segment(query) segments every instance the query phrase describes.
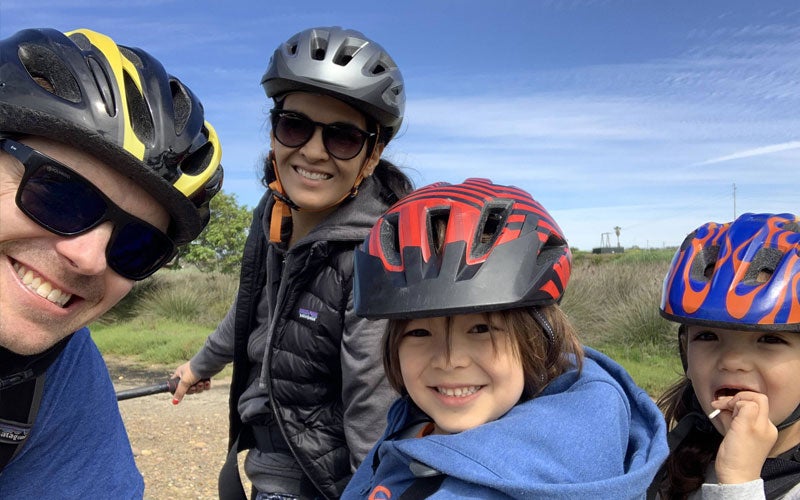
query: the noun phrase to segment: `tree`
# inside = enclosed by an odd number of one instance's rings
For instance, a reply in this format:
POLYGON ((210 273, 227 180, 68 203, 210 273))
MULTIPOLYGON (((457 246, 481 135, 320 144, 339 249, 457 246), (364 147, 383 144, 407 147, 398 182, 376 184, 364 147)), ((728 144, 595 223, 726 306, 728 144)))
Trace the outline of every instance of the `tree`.
POLYGON ((181 249, 174 264, 185 263, 196 265, 201 271, 207 272, 216 271, 224 273, 237 273, 240 267, 241 259, 251 220, 251 210, 245 206, 239 206, 235 195, 220 192, 211 201, 211 217, 208 225, 195 240, 181 249))

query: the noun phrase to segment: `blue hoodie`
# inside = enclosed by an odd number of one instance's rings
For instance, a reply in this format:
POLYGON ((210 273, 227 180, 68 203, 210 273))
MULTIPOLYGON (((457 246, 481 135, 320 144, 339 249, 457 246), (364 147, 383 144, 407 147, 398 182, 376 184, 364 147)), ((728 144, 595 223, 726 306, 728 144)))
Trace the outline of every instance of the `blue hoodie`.
POLYGON ((534 399, 517 405, 499 419, 460 433, 448 435, 429 435, 421 438, 395 439, 387 438, 409 426, 416 409, 408 397, 397 400, 389 411, 387 431, 356 472, 341 498, 398 498, 415 479, 409 466, 413 459, 441 472, 447 476, 432 498, 458 498, 615 499, 644 498, 647 488, 668 453, 664 418, 647 393, 637 386, 623 368, 605 355, 586 347, 586 357, 580 376, 575 368, 555 379, 534 399))

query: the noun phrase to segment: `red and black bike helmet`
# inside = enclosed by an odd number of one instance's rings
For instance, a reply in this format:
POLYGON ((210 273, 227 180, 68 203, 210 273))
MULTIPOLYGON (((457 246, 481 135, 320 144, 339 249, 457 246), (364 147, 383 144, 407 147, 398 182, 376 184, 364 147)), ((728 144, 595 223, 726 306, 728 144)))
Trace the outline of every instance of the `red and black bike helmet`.
POLYGON ((492 311, 527 306, 540 306, 558 303, 563 293, 571 273, 571 254, 561 229, 545 209, 526 192, 516 187, 497 185, 486 179, 468 179, 462 184, 436 183, 417 190, 400 200, 377 221, 363 245, 355 254, 355 307, 357 314, 369 318, 417 318, 492 311), (443 238, 436 236, 436 230, 445 232, 443 238))
POLYGON ((792 214, 758 214, 746 213, 732 222, 723 224, 707 223, 688 235, 673 259, 664 283, 660 313, 666 318, 675 322, 738 330, 774 330, 800 332, 800 217, 792 214))

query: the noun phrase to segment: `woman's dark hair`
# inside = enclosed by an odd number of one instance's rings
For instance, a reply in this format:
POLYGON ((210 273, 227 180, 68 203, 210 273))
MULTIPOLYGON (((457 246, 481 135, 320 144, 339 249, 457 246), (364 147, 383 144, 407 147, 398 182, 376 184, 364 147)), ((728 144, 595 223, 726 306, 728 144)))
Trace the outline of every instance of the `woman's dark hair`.
POLYGON ((381 158, 373 173, 380 183, 388 192, 385 197, 390 204, 393 204, 414 189, 413 183, 409 177, 398 167, 388 160, 381 158))

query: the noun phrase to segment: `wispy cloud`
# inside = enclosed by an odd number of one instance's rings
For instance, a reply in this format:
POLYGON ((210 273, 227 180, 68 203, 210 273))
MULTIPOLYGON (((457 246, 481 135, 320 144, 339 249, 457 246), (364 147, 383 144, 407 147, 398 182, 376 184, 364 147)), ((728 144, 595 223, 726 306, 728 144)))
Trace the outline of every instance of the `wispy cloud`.
POLYGON ((771 145, 742 151, 728 155, 711 159, 694 164, 696 166, 709 165, 734 160, 771 154, 800 148, 800 141, 792 141, 783 143, 771 145))

